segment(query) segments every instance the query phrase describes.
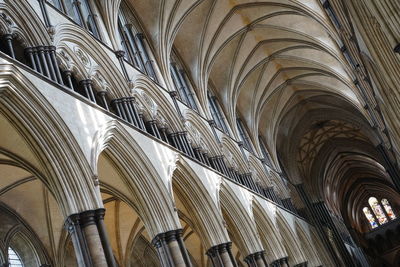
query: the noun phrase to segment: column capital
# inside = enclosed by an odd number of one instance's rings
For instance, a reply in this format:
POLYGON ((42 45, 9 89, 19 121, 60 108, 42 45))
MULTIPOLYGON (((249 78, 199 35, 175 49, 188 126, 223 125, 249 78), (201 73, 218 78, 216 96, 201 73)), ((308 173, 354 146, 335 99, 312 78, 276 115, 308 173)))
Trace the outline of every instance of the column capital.
POLYGON ((151 243, 156 247, 158 247, 162 246, 163 241, 164 242, 168 243, 172 241, 176 241, 182 234, 183 229, 174 229, 176 230, 171 230, 166 232, 157 234, 153 239, 151 243))
POLYGON ((3 34, 3 38, 6 40, 12 40, 13 39, 13 35, 9 33, 4 35, 3 34))
POLYGON ((80 213, 72 214, 66 219, 64 225, 67 230, 71 233, 75 231, 73 230, 78 226, 85 227, 92 224, 96 224, 96 223, 99 219, 103 219, 105 214, 105 209, 101 208, 100 209, 84 211, 80 213))
POLYGON ((100 208, 100 209, 95 210, 95 216, 96 222, 100 220, 103 220, 104 219, 106 210, 104 208, 100 208))
POLYGON ((119 51, 115 51, 115 53, 118 59, 123 58, 125 55, 125 51, 121 50, 117 50, 119 51))
POLYGON ((95 215, 95 210, 88 210, 90 211, 85 211, 79 214, 80 218, 80 223, 83 228, 90 225, 96 224, 95 215))
POLYGON ((265 251, 260 251, 249 255, 244 258, 244 261, 248 264, 252 263, 262 258, 265 253, 265 251))
POLYGON ((169 93, 172 98, 176 98, 177 96, 177 92, 175 91, 170 91, 169 93))
POLYGON ((294 265, 294 267, 307 267, 308 263, 306 260, 305 262, 304 262, 294 265))
POLYGON ((211 120, 207 120, 207 121, 211 127, 215 127, 216 125, 215 121, 212 119, 211 120))

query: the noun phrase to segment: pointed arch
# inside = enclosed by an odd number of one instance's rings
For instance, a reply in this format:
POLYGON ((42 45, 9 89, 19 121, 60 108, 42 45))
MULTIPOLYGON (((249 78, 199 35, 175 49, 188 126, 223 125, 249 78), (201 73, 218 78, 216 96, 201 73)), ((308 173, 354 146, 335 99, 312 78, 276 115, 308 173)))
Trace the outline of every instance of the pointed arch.
POLYGON ((308 265, 313 266, 320 266, 322 263, 319 257, 314 245, 310 242, 310 240, 303 227, 297 220, 295 223, 295 229, 302 248, 307 259, 308 265))
POLYGON ((251 199, 247 200, 249 205, 249 211, 244 207, 242 202, 246 200, 239 200, 235 193, 229 185, 225 182, 223 182, 220 189, 219 193, 220 197, 220 203, 223 215, 228 225, 229 232, 232 233, 234 241, 239 248, 243 257, 263 250, 263 248, 256 227, 254 220, 251 213, 252 212, 251 205, 251 199))
POLYGON ((180 158, 177 162, 175 171, 174 171, 172 179, 172 184, 174 192, 180 199, 187 210, 191 212, 193 225, 191 227, 198 233, 201 238, 205 248, 209 248, 213 246, 225 243, 229 241, 229 237, 223 223, 223 220, 220 208, 217 203, 217 190, 216 186, 220 183, 220 176, 217 181, 215 176, 210 178, 206 183, 210 183, 211 187, 215 186, 215 192, 211 192, 204 185, 202 180, 183 158, 180 158), (214 199, 211 194, 215 194, 214 199))
POLYGON ((87 34, 83 28, 73 24, 62 23, 55 26, 54 44, 57 48, 58 55, 61 60, 64 54, 60 53, 68 47, 70 51, 69 54, 74 53, 74 63, 81 66, 80 70, 83 73, 89 78, 96 76, 96 73, 100 73, 108 84, 114 94, 117 98, 126 96, 129 92, 128 84, 122 74, 118 66, 119 64, 115 57, 111 57, 92 36, 87 34))
POLYGON ((91 165, 96 175, 98 171, 97 165, 100 154, 104 151, 115 166, 128 189, 131 193, 132 200, 138 213, 142 215, 142 219, 151 237, 153 237, 160 233, 179 228, 179 224, 176 213, 174 210, 171 197, 168 192, 165 182, 143 150, 120 123, 116 119, 106 123, 96 134, 91 154, 91 165))
POLYGON ((264 186, 262 187, 268 187, 272 186, 270 179, 265 171, 263 166, 262 165, 261 161, 252 154, 250 154, 249 157, 249 162, 250 172, 254 174, 255 179, 258 183, 259 184, 264 186))
MULTIPOLYGON (((151 99, 155 105, 155 110, 148 110, 148 113, 152 115, 156 120, 156 117, 160 117, 164 119, 169 125, 171 131, 175 132, 179 131, 184 128, 181 120, 178 116, 176 110, 173 109, 173 105, 172 100, 166 97, 167 93, 162 91, 163 89, 159 88, 155 88, 154 83, 150 78, 143 74, 139 74, 131 80, 134 85, 133 89, 131 90, 131 94, 143 103, 147 103, 146 97, 151 99)), ((146 106, 145 104, 142 106, 146 106)))
POLYGON ((288 256, 286 249, 283 245, 281 241, 282 237, 278 228, 275 215, 276 215, 276 206, 270 203, 264 203, 272 210, 268 213, 260 202, 264 200, 260 200, 257 198, 253 198, 253 212, 255 221, 259 235, 260 235, 261 241, 265 249, 267 260, 271 263, 279 259, 284 258, 288 256))
POLYGON ((211 154, 216 155, 220 154, 219 151, 219 147, 215 140, 215 137, 212 135, 211 130, 208 125, 205 124, 204 120, 200 118, 196 112, 190 109, 186 109, 184 113, 185 125, 194 143, 199 146, 203 149, 207 149, 211 154))
POLYGON ((230 138, 224 135, 221 139, 221 146, 224 154, 227 159, 227 160, 231 166, 237 168, 239 172, 246 172, 248 167, 247 168, 248 165, 240 151, 238 146, 236 142, 235 142, 230 138))
POLYGON ((0 84, 0 120, 2 124, 2 140, 1 145, 3 149, 2 153, 22 162, 29 162, 30 166, 26 164, 21 164, 45 183, 54 196, 62 211, 65 216, 85 210, 91 210, 102 206, 97 199, 92 179, 93 174, 85 157, 75 138, 69 130, 62 119, 40 92, 25 75, 12 65, 2 61, 0 68, 0 77, 8 82, 0 84), (16 139, 20 142, 18 147, 13 145, 16 139))
POLYGON ((301 246, 298 241, 295 232, 293 231, 288 223, 280 211, 278 211, 277 214, 277 223, 282 239, 281 241, 284 245, 288 253, 289 259, 289 265, 295 265, 297 264, 306 262, 307 260, 304 255, 301 246))
POLYGON ((41 45, 47 45, 51 43, 50 37, 45 25, 44 25, 42 21, 29 3, 29 1, 16 1, 12 2, 12 6, 5 1, 0 4, 0 10, 3 12, 2 17, 6 16, 8 15, 14 25, 10 25, 6 26, 0 18, 0 27, 3 31, 8 29, 5 28, 12 26, 8 30, 18 35, 22 39, 25 44, 30 46, 41 45), (25 19, 29 17, 29 20, 25 19), (32 27, 33 24, 36 27, 32 27))

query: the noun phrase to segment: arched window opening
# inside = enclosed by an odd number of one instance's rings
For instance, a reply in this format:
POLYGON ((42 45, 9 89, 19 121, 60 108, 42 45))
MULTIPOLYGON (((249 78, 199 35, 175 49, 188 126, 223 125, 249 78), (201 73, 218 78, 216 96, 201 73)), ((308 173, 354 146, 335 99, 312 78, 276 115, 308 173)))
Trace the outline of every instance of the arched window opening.
POLYGON ((394 213, 392 208, 387 199, 382 199, 381 202, 385 210, 387 215, 388 215, 391 220, 396 219, 396 215, 394 213))
POLYGON ((217 99, 216 96, 213 95, 209 89, 207 96, 208 96, 208 101, 209 107, 212 117, 215 122, 217 127, 221 130, 227 134, 229 134, 228 128, 226 122, 225 117, 224 115, 217 99))
POLYGON ((239 132, 239 136, 241 140, 243 143, 244 149, 245 147, 248 151, 253 152, 250 139, 248 134, 242 121, 240 118, 236 118, 237 126, 239 132))
POLYGON ((375 197, 370 197, 368 201, 369 204, 373 212, 378 220, 379 224, 381 225, 388 222, 388 220, 381 206, 378 201, 375 197))
POLYGON ((12 34, 7 34, 0 36, 0 51, 15 59, 24 64, 27 65, 27 60, 25 54, 25 47, 24 47, 22 42, 12 34))
POLYGON ((128 4, 123 0, 121 3, 118 15, 118 29, 117 34, 121 43, 122 48, 125 53, 124 57, 127 61, 133 65, 138 69, 145 73, 152 79, 157 82, 157 77, 154 68, 153 61, 149 53, 150 50, 146 42, 144 34, 139 30, 137 25, 136 20, 128 4))
POLYGON ((363 210, 363 212, 369 223, 372 229, 376 228, 377 226, 378 228, 378 225, 376 221, 369 208, 368 207, 364 207, 363 210))
POLYGON ((100 39, 99 31, 95 19, 96 15, 93 11, 93 9, 89 0, 50 0, 49 3, 62 12, 71 18, 71 19, 91 33, 96 38, 100 39))
POLYGON ((77 93, 88 99, 92 102, 109 111, 115 113, 114 107, 111 104, 111 100, 109 94, 106 90, 100 89, 95 85, 91 79, 87 79, 79 81, 78 80, 73 72, 69 70, 61 71, 62 80, 65 86, 77 93))
POLYGON ((197 105, 194 94, 193 89, 188 79, 186 71, 185 71, 182 63, 174 50, 171 55, 170 64, 171 77, 174 83, 175 88, 178 93, 179 99, 184 103, 194 110, 198 111, 197 105))
POLYGON ((24 266, 20 256, 18 254, 13 248, 9 247, 8 248, 8 259, 9 267, 22 267, 24 266))

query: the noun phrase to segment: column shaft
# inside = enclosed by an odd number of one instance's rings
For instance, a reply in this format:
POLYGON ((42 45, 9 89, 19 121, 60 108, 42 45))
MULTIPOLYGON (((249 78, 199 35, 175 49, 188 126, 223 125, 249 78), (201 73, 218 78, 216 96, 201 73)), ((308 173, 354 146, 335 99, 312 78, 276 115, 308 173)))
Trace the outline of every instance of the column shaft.
POLYGON ((162 267, 190 267, 192 266, 188 255, 181 236, 182 232, 181 228, 176 230, 172 230, 165 233, 158 234, 153 240, 152 243, 156 248, 160 261, 162 267))

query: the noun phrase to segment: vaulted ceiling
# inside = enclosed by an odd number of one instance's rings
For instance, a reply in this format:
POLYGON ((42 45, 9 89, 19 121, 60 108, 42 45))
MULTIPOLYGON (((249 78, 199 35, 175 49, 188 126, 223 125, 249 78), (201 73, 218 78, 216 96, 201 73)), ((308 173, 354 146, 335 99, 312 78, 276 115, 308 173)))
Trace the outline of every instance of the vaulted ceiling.
MULTIPOLYGON (((257 148, 259 133, 265 137, 276 170, 280 171, 281 163, 293 183, 306 183, 315 199, 325 200, 333 211, 344 214, 353 221, 358 221, 357 210, 361 204, 351 206, 349 202, 361 203, 368 194, 394 187, 375 148, 382 141, 371 126, 371 119, 364 108, 364 103, 357 88, 354 84, 355 77, 340 48, 342 43, 333 25, 318 0, 273 0, 269 1, 241 0, 187 0, 183 1, 167 0, 141 0, 134 3, 136 11, 155 48, 156 56, 165 78, 169 76, 169 58, 172 48, 176 49, 185 65, 205 114, 208 108, 206 94, 210 85, 222 104, 230 125, 235 125, 235 118, 239 114, 246 124, 257 148)), ((172 88, 172 82, 168 80, 166 86, 172 88)))

